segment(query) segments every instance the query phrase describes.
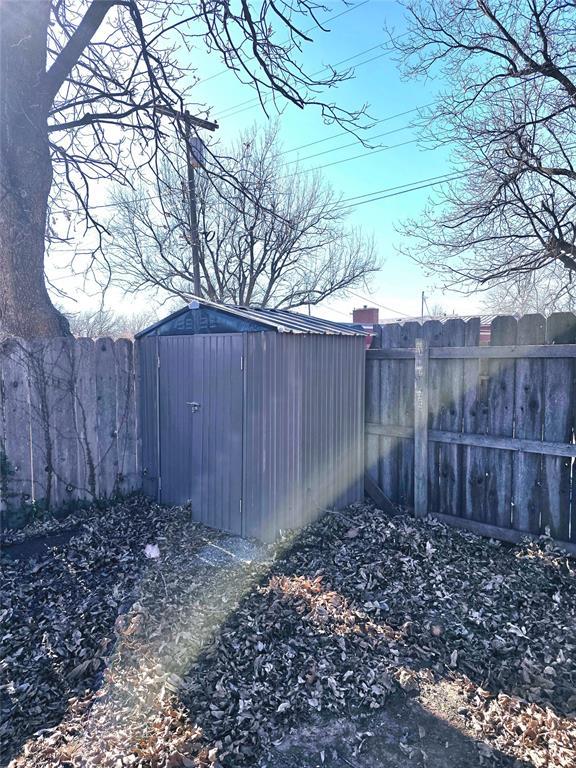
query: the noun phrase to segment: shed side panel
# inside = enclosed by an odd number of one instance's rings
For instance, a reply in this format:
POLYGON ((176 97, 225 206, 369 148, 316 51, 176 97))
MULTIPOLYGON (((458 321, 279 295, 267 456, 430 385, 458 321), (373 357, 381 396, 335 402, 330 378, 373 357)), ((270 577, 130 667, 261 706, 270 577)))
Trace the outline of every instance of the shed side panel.
POLYGON ((363 414, 361 410, 363 403, 363 377, 364 353, 363 338, 324 336, 314 338, 314 343, 306 348, 303 363, 305 392, 302 399, 305 404, 304 418, 308 437, 304 470, 304 482, 309 502, 309 515, 314 516, 316 510, 331 507, 342 507, 361 499, 363 494, 363 414))
POLYGON ((244 481, 243 504, 244 535, 267 539, 273 538, 279 530, 298 526, 301 491, 299 485, 302 443, 301 431, 302 427, 298 346, 300 336, 272 333, 246 334, 245 361, 244 439, 244 481))
POLYGON ((363 392, 364 338, 327 335, 264 334, 247 334, 244 446, 244 534, 271 540, 280 529, 301 527, 314 519, 327 507, 341 507, 360 499, 363 493, 363 392))

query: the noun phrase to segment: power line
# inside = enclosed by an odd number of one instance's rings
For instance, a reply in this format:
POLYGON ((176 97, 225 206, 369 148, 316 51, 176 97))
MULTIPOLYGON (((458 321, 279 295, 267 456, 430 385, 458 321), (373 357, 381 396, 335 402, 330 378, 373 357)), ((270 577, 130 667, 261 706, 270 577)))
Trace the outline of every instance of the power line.
MULTIPOLYGON (((299 161, 303 161, 307 160, 354 146, 357 146, 358 141, 356 140, 345 145, 342 145, 300 158, 299 161)), ((398 128, 368 137, 365 139, 368 143, 379 138, 401 132, 412 127, 409 123, 398 128)), ((285 162, 280 167, 292 164, 290 162, 285 162)), ((373 147, 374 151, 379 147, 373 147)))
MULTIPOLYGON (((291 148, 287 150, 284 150, 278 154, 283 155, 289 153, 294 152, 328 141, 338 138, 345 135, 350 136, 350 131, 344 130, 332 136, 306 143, 306 144, 291 148)), ((430 102, 423 105, 412 108, 380 119, 374 122, 370 127, 371 128, 383 123, 421 110, 434 105, 434 102, 430 102)))
POLYGON ((370 157, 376 154, 412 144, 416 143, 420 140, 417 138, 393 145, 383 147, 363 153, 321 165, 311 168, 300 170, 282 177, 283 178, 288 178, 323 169, 329 167, 358 159, 370 157))
MULTIPOLYGON (((333 140, 342 136, 351 136, 350 131, 345 130, 336 134, 279 152, 278 157, 333 140)), ((400 117, 417 112, 430 106, 433 106, 434 102, 430 102, 387 116, 373 122, 370 128, 372 128, 400 117)), ((369 141, 399 132, 414 127, 409 123, 395 129, 365 138, 369 141)), ((320 152, 300 159, 305 160, 335 151, 357 145, 357 140, 346 145, 342 145, 333 149, 320 152)))
POLYGON ((401 316, 409 317, 411 316, 407 314, 395 309, 379 303, 370 298, 354 292, 355 291, 348 290, 349 293, 364 301, 366 301, 378 307, 387 311, 393 312, 401 316))
MULTIPOLYGON (((290 148, 279 153, 279 156, 294 152, 297 152, 303 149, 333 140, 342 136, 349 136, 351 132, 345 130, 331 136, 320 139, 295 147, 290 148)), ((434 106, 435 102, 429 102, 412 108, 380 119, 374 122, 369 128, 372 128, 384 122, 390 121, 397 118, 420 111, 429 107, 434 106)), ((499 90, 498 93, 507 91, 520 85, 522 83, 514 83, 499 90)), ((537 74, 527 81, 527 82, 537 79, 537 74)), ((381 134, 374 137, 370 137, 368 141, 372 138, 376 138, 386 134, 381 134)), ((403 127, 406 128, 411 127, 409 124, 403 127)), ((352 146, 352 144, 345 146, 352 146)))
MULTIPOLYGON (((376 148, 367 152, 363 152, 357 155, 328 163, 309 169, 303 169, 292 174, 288 174, 283 178, 288 178, 297 175, 301 175, 310 171, 320 170, 330 166, 352 161, 366 157, 385 151, 416 143, 419 139, 413 139, 406 142, 402 142, 394 145, 376 148)), ((403 116, 423 108, 430 105, 423 105, 383 118, 375 123, 374 125, 389 121, 397 117, 403 116)), ((345 131, 327 139, 322 139, 279 153, 282 155, 309 146, 316 145, 323 142, 342 135, 349 135, 349 132, 345 131)), ((382 133, 368 139, 378 138, 411 128, 410 124, 400 127, 391 131, 382 133)), ((352 146, 355 142, 309 156, 302 159, 308 159, 352 146)), ((137 198, 132 202, 144 202, 150 200, 159 199, 163 196, 159 194, 137 198)), ((115 207, 117 203, 109 203, 90 206, 91 210, 115 207)), ((356 197, 363 197, 373 194, 378 192, 373 192, 356 197)), ((281 167, 290 164, 284 162, 281 167)), ((77 213, 82 209, 76 209, 77 213)))
MULTIPOLYGON (((262 103, 258 97, 254 97, 245 101, 224 109, 219 115, 219 119, 230 118, 252 110, 262 103)), ((385 57, 388 51, 354 65, 356 69, 375 60, 385 57)), ((370 48, 351 57, 335 63, 332 67, 336 67, 373 49, 374 48, 370 48)), ((309 76, 314 77, 331 68, 327 66, 309 76)), ((265 104, 270 98, 264 100, 265 104)), ((375 47, 382 47, 381 45, 375 47)))
POLYGON ((381 200, 399 196, 415 191, 458 180, 466 177, 466 174, 460 174, 416 186, 412 186, 407 189, 388 194, 385 194, 355 203, 343 206, 337 209, 339 211, 347 210, 347 209, 359 207, 363 205, 381 200))
MULTIPOLYGON (((328 17, 320 22, 305 30, 304 29, 304 34, 314 31, 316 28, 320 28, 328 22, 350 13, 367 4, 371 0, 362 0, 362 1, 338 13, 328 17)), ((196 85, 207 82, 229 72, 230 68, 226 68, 206 78, 202 78, 196 82, 196 85)), ((291 41, 286 41, 286 44, 291 41)))
MULTIPOLYGON (((251 110, 255 108, 262 102, 256 97, 225 109, 221 115, 227 118, 235 116, 251 110)), ((534 81, 541 75, 536 74, 525 80, 521 80, 498 90, 494 95, 505 92, 520 85, 534 81)), ((359 63, 354 66, 359 67, 363 65, 385 56, 389 53, 388 49, 381 54, 359 63)), ((383 47, 381 44, 339 62, 333 65, 335 67, 372 50, 376 47, 383 47)), ((320 74, 329 67, 324 68, 312 74, 311 77, 320 74)), ((576 65, 564 67, 566 69, 573 69, 576 65)), ((405 36, 406 33, 396 38, 397 40, 405 36)))
MULTIPOLYGON (((339 314, 348 318, 350 317, 350 313, 349 312, 345 312, 341 310, 336 309, 332 307, 326 307, 324 308, 332 312, 339 314)), ((315 306, 317 305, 313 305, 311 306, 315 306)))
MULTIPOLYGON (((345 198, 339 202, 346 205, 341 205, 334 210, 340 210, 360 206, 364 204, 391 197, 446 182, 464 178, 466 174, 455 175, 449 173, 418 180, 401 185, 385 188, 360 195, 345 198), (372 199, 365 200, 368 196, 372 199), (351 201, 360 201, 355 203, 351 201)), ((144 202, 149 200, 160 199, 164 195, 151 195, 133 199, 129 202, 144 202)), ((90 206, 90 210, 112 208, 118 208, 118 202, 90 206)), ((82 209, 78 208, 73 212, 81 212, 82 209)))
MULTIPOLYGON (((383 48, 381 43, 366 49, 335 63, 334 65, 326 66, 310 75, 313 77, 331 68, 339 66, 374 50, 383 48)), ((225 113, 235 110, 238 108, 254 102, 259 102, 258 97, 251 97, 251 98, 226 108, 222 111, 221 115, 225 115, 225 113)), ((379 56, 374 58, 381 58, 379 56)))
POLYGON ((340 201, 342 203, 346 203, 368 197, 398 190, 402 190, 413 187, 416 184, 420 184, 426 182, 449 180, 453 175, 452 173, 447 173, 434 176, 400 185, 381 189, 359 195, 346 198, 340 201))

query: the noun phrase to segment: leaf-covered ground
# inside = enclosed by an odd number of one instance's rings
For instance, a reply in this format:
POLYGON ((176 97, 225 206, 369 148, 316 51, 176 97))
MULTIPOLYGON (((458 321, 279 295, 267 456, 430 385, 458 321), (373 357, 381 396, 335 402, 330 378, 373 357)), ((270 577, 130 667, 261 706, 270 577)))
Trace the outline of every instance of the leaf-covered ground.
POLYGON ((166 509, 136 498, 65 520, 50 531, 30 530, 13 535, 3 557, 2 723, 0 735, 6 758, 16 766, 254 766, 371 765, 394 766, 490 765, 574 768, 576 760, 576 562, 546 546, 508 547, 434 523, 389 517, 364 505, 331 514, 276 547, 257 547, 191 523, 186 509, 166 509), (442 727, 458 734, 460 758, 451 757, 442 727), (58 536, 52 549, 38 546, 38 533, 58 536), (438 724, 436 740, 431 738, 431 715, 438 724))

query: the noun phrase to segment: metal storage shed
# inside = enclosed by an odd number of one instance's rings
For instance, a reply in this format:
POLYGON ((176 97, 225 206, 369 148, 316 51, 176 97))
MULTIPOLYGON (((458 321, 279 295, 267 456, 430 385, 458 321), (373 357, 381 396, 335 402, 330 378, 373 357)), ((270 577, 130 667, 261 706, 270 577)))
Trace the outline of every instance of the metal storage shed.
POLYGON ((341 507, 363 498, 364 434, 364 333, 356 328, 281 310, 243 308, 197 300, 137 335, 141 416, 142 463, 145 492, 166 504, 190 504, 193 518, 210 526, 270 541, 282 530, 301 527, 327 507, 341 507))

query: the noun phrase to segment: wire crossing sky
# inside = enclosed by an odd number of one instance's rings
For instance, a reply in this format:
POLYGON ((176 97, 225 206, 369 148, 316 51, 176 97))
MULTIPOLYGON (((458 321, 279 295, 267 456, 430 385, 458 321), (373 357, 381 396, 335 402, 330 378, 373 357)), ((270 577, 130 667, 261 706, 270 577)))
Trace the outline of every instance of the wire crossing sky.
MULTIPOLYGON (((266 115, 252 88, 241 84, 216 56, 201 54, 199 48, 188 53, 197 68, 198 79, 192 94, 195 104, 189 104, 194 113, 202 114, 202 103, 209 111, 209 119, 218 121, 215 152, 233 141, 242 131, 255 123, 264 126, 271 120, 279 120, 283 144, 282 167, 287 176, 319 170, 341 197, 341 209, 349 212, 349 223, 374 234, 382 264, 381 270, 350 298, 330 301, 314 312, 341 319, 360 303, 372 303, 381 307, 382 316, 418 315, 422 290, 426 291, 432 302, 442 304, 447 311, 478 311, 473 301, 456 295, 444 297, 433 289, 420 267, 394 249, 400 237, 395 228, 404 217, 416 215, 447 181, 456 177, 449 164, 446 150, 428 150, 420 146, 412 123, 420 110, 431 108, 441 83, 426 84, 402 80, 390 53, 384 27, 394 27, 395 38, 405 34, 403 11, 395 2, 364 0, 349 6, 334 1, 324 19, 330 32, 326 33, 314 27, 308 31, 314 42, 303 46, 302 64, 310 73, 321 73, 330 65, 353 69, 354 77, 331 90, 331 98, 340 105, 350 109, 366 105, 372 127, 362 135, 365 145, 337 126, 325 123, 319 113, 309 108, 302 110, 270 97, 265 100, 266 115)), ((105 196, 95 201, 95 208, 106 209, 110 204, 105 196)), ((64 281, 55 269, 50 279, 60 287, 64 281)), ((73 244, 79 252, 87 247, 81 240, 73 244)), ((51 248, 56 258, 61 246, 51 248)), ((154 199, 156 190, 152 187, 149 199, 154 199)))

